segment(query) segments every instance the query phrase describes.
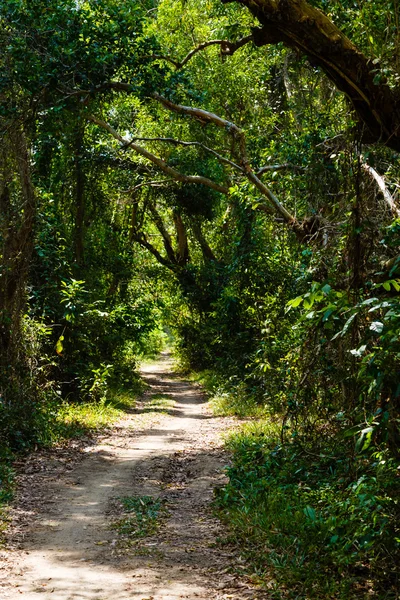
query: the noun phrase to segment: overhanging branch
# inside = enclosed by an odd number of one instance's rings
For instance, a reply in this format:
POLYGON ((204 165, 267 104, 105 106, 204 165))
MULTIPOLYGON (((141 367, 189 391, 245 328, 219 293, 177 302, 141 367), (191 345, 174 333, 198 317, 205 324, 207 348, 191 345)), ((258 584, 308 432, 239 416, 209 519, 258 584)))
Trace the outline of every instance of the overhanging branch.
POLYGON ((189 52, 181 61, 177 61, 169 56, 161 55, 154 55, 153 58, 164 60, 174 65, 178 71, 182 68, 199 52, 211 46, 219 45, 221 49, 221 55, 225 56, 232 55, 240 48, 252 41, 254 35, 250 34, 234 42, 219 39, 206 41, 200 44, 189 52))
POLYGON ((131 188, 128 189, 123 191, 123 193, 132 194, 139 189, 143 187, 162 187, 166 185, 169 185, 175 181, 174 179, 167 179, 165 180, 153 180, 142 182, 139 184, 137 184, 131 188))
POLYGON ((271 172, 280 171, 284 170, 305 171, 305 167, 298 166, 291 163, 282 163, 284 164, 267 165, 259 169, 256 174, 259 177, 263 174, 267 172, 271 172))
POLYGON ((165 161, 130 140, 123 137, 109 124, 93 115, 91 115, 86 118, 110 133, 113 137, 121 143, 123 147, 128 147, 158 166, 160 170, 169 175, 176 180, 187 183, 201 184, 225 195, 229 193, 229 189, 205 177, 201 176, 185 175, 173 168, 167 165, 165 161))
MULTIPOLYGON (((387 84, 383 73, 380 82, 375 78, 380 69, 376 60, 372 61, 355 46, 332 21, 327 15, 304 0, 236 0, 242 5, 246 6, 259 21, 262 27, 253 29, 253 40, 256 47, 282 42, 287 46, 298 49, 308 57, 313 65, 320 66, 338 89, 346 94, 360 120, 369 131, 369 141, 373 143, 382 143, 400 152, 400 96, 392 91, 387 84)), ((228 3, 233 0, 221 0, 228 3)))
POLYGON ((279 201, 273 193, 259 178, 252 169, 247 154, 246 143, 244 131, 235 124, 220 117, 214 113, 197 108, 176 104, 158 94, 154 94, 154 98, 162 104, 166 108, 176 113, 189 116, 197 119, 204 123, 211 123, 220 128, 222 128, 238 142, 238 151, 242 170, 251 183, 269 200, 270 205, 257 204, 257 208, 267 213, 272 214, 276 212, 289 224, 296 230, 296 220, 279 201))
POLYGON ((400 217, 400 211, 397 207, 393 198, 385 183, 384 178, 380 175, 379 175, 375 169, 366 163, 362 162, 361 166, 364 171, 375 181, 383 196, 383 197, 391 211, 396 217, 400 217))
MULTIPOLYGON (((176 138, 164 137, 133 137, 131 141, 150 141, 163 142, 170 143, 174 145, 180 145, 185 147, 191 146, 195 146, 199 147, 215 156, 220 162, 227 164, 240 171, 244 172, 242 168, 237 164, 218 153, 214 150, 206 146, 200 142, 190 142, 174 139, 176 138)), ((127 148, 130 146, 128 144, 127 148)))
MULTIPOLYGON (((225 120, 214 113, 197 108, 179 105, 155 93, 153 97, 166 108, 174 112, 199 119, 205 123, 211 123, 223 129, 238 142, 238 151, 241 165, 240 169, 247 178, 262 194, 268 200, 269 204, 257 202, 254 208, 268 214, 278 214, 291 228, 296 234, 299 239, 304 240, 306 236, 301 224, 280 202, 273 192, 263 183, 252 169, 247 156, 246 143, 244 131, 232 122, 225 120)), ((163 160, 136 143, 132 140, 123 138, 110 124, 92 115, 87 118, 107 131, 126 148, 130 148, 150 161, 175 180, 188 183, 202 184, 225 195, 229 195, 229 188, 220 185, 206 177, 185 175, 170 166, 163 160)))
POLYGON ((134 233, 131 236, 131 240, 136 242, 144 248, 148 250, 154 256, 158 262, 172 271, 176 272, 176 264, 172 263, 162 256, 160 252, 145 238, 144 234, 134 233))

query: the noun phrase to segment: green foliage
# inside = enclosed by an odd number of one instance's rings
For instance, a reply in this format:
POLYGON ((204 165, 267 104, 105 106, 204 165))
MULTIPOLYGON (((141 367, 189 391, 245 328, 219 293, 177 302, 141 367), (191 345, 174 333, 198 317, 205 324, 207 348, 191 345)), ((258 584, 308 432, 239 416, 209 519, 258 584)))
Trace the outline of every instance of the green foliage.
MULTIPOLYGON (((143 18, 147 8, 145 3, 129 3, 123 6, 111 0, 93 3, 82 3, 78 6, 74 0, 51 2, 44 5, 40 0, 28 4, 15 0, 8 0, 1 5, 0 16, 3 28, 3 37, 7 42, 7 69, 0 83, 3 91, 15 86, 35 96, 45 89, 44 105, 54 113, 61 111, 66 107, 71 108, 78 98, 70 87, 76 85, 89 96, 99 90, 109 94, 110 87, 105 85, 117 75, 126 80, 137 94, 147 94, 159 77, 161 69, 152 63, 150 54, 156 50, 155 40, 142 35, 143 18)), ((8 102, 2 104, 2 114, 16 110, 8 102)))
MULTIPOLYGON (((358 420, 363 415, 364 419, 360 426, 355 425, 356 430, 365 432, 357 448, 367 449, 374 437, 395 447, 399 437, 397 410, 400 389, 398 385, 398 363, 399 351, 398 338, 400 311, 398 297, 386 295, 393 289, 396 293, 400 288, 398 280, 392 279, 382 283, 370 284, 367 289, 360 292, 358 302, 354 302, 350 296, 344 292, 332 289, 330 285, 313 283, 310 292, 296 298, 288 303, 289 310, 301 306, 305 309, 300 319, 300 328, 313 329, 319 336, 320 352, 333 356, 346 347, 346 354, 337 369, 331 364, 331 379, 338 377, 340 373, 346 373, 347 378, 353 377, 353 394, 358 396, 355 406, 345 407, 346 417, 344 421, 348 423, 348 419, 358 420), (358 344, 354 348, 355 338, 358 344), (365 419, 366 414, 372 416, 365 419)), ((331 403, 331 411, 337 410, 341 405, 331 403)))
POLYGON ((263 581, 267 582, 272 578, 283 592, 275 597, 309 597, 356 598, 368 591, 365 583, 367 579, 375 582, 369 593, 380 598, 384 590, 387 598, 395 598, 399 574, 396 556, 399 550, 397 463, 387 456, 387 451, 374 451, 367 459, 360 457, 352 460, 337 445, 334 449, 326 445, 324 454, 316 455, 310 453, 296 442, 296 437, 284 445, 280 441, 278 423, 272 426, 269 420, 249 425, 229 437, 228 446, 233 452, 233 465, 228 468, 229 483, 217 492, 216 503, 219 513, 231 530, 232 540, 240 544, 241 549, 263 581), (292 590, 286 596, 284 590, 292 590))
POLYGON ((264 406, 256 402, 256 399, 249 392, 248 386, 236 376, 232 376, 227 380, 223 375, 212 370, 206 370, 192 374, 192 379, 198 382, 204 387, 210 398, 209 402, 214 414, 221 416, 256 417, 262 418, 267 413, 268 409, 264 406))
POLYGON ((13 495, 14 487, 14 471, 11 464, 12 460, 12 456, 10 452, 4 449, 0 449, 1 452, 0 457, 0 546, 1 544, 1 522, 3 518, 3 510, 2 505, 3 505, 10 501, 13 495))
POLYGON ((99 430, 112 424, 122 417, 127 411, 134 407, 136 395, 143 391, 143 387, 138 380, 136 387, 127 394, 120 390, 113 390, 108 400, 103 396, 99 402, 85 402, 77 404, 63 402, 58 408, 55 422, 53 426, 53 441, 58 442, 63 439, 67 439, 89 434, 94 431, 99 430))
MULTIPOLYGON (((292 49, 272 44, 266 51, 249 43, 228 57, 217 44, 196 52, 181 70, 174 66, 199 44, 211 39, 239 40, 258 24, 247 9, 235 3, 164 0, 159 2, 102 0, 94 2, 5 0, 0 7, 0 131, 4 149, 0 157, 0 451, 8 464, 11 451, 24 451, 99 427, 121 414, 115 399, 138 387, 137 364, 144 357, 153 357, 166 345, 166 331, 173 333, 176 354, 186 368, 206 369, 203 379, 214 395, 214 409, 220 414, 252 415, 264 421, 230 442, 235 456, 229 483, 218 501, 238 536, 254 544, 252 555, 261 574, 271 568, 302 597, 350 597, 355 582, 376 581, 395 581, 398 531, 396 502, 400 412, 399 361, 399 223, 388 203, 388 192, 397 203, 400 174, 397 157, 389 149, 367 146, 344 99, 321 70, 301 58, 292 49), (246 138, 247 158, 239 150, 240 140, 226 129, 166 108, 154 100, 155 91, 175 102, 213 112, 242 129, 246 138), (254 187, 244 173, 250 167, 298 220, 285 224, 269 213, 260 185, 254 187), (230 190, 228 195, 172 177, 167 165, 185 174, 206 177, 230 190), (119 134, 158 158, 152 162, 120 142, 119 134), (385 195, 370 176, 368 165, 385 178, 385 195), (98 119, 108 122, 107 129, 97 127, 98 119)), ((316 0, 311 3, 322 10, 366 53, 377 86, 385 81, 395 90, 399 80, 398 5, 393 0, 362 3, 316 0)), ((153 508, 149 499, 132 499, 131 534, 140 529, 153 508)), ((149 410, 168 409, 164 398, 153 398, 149 410)), ((10 475, 7 465, 2 476, 8 494, 10 475)))
POLYGON ((159 527, 161 518, 165 512, 162 502, 159 498, 154 498, 150 496, 132 496, 120 498, 124 511, 127 515, 113 523, 112 527, 118 531, 121 535, 133 538, 143 538, 155 533, 159 527))

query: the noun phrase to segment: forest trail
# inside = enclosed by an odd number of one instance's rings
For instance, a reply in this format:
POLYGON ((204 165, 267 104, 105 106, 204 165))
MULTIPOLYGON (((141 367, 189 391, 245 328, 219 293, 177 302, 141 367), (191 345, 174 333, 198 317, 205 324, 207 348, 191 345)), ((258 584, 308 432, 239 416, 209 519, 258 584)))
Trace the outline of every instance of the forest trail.
POLYGON ((78 449, 74 468, 60 473, 59 464, 52 468, 48 455, 34 460, 27 469, 28 477, 20 490, 16 513, 20 515, 19 543, 7 560, 3 589, 6 599, 99 600, 149 600, 265 598, 264 594, 253 588, 245 578, 230 573, 240 569, 240 560, 230 549, 216 545, 218 535, 223 534, 220 523, 212 516, 210 506, 214 486, 224 483, 227 458, 221 446, 221 432, 233 422, 229 419, 213 416, 198 388, 174 375, 170 358, 165 354, 157 363, 143 368, 142 374, 150 387, 133 411, 94 444, 78 449), (119 498, 146 496, 161 500, 162 509, 157 522, 157 530, 142 538, 125 537, 111 525, 126 516, 119 498))

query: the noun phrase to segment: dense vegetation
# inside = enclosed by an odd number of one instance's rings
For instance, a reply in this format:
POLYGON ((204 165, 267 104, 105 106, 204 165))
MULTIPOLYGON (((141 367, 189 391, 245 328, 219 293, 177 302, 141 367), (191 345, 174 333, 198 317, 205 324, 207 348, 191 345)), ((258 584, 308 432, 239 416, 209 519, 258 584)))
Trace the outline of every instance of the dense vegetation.
POLYGON ((2 497, 7 498, 12 454, 52 443, 77 432, 75 415, 93 405, 112 412, 117 398, 138 386, 137 363, 142 355, 157 352, 167 331, 174 333, 176 353, 183 365, 200 373, 214 395, 216 410, 253 419, 228 442, 234 454, 229 484, 217 494, 217 510, 248 557, 259 580, 272 586, 273 598, 396 598, 399 579, 400 295, 400 228, 399 187, 400 76, 399 9, 397 1, 292 1, 148 0, 120 2, 113 0, 4 0, 0 7, 0 449, 2 497))

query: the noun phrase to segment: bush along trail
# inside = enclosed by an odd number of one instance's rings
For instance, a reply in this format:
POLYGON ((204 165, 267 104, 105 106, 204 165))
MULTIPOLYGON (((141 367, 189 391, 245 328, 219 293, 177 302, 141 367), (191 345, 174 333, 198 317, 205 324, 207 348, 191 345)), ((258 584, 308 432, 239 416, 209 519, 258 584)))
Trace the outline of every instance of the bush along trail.
POLYGON ((53 451, 39 451, 18 465, 16 501, 9 515, 12 520, 7 536, 9 547, 2 550, 2 598, 71 600, 76 599, 107 600, 111 598, 169 600, 184 598, 214 599, 231 598, 267 598, 246 577, 237 575, 244 566, 239 556, 217 541, 224 534, 221 524, 212 514, 213 489, 224 484, 227 455, 221 447, 221 431, 233 424, 232 418, 212 416, 200 389, 173 374, 171 361, 165 355, 158 362, 143 368, 143 376, 149 387, 145 394, 117 424, 91 442, 87 439, 53 451))

